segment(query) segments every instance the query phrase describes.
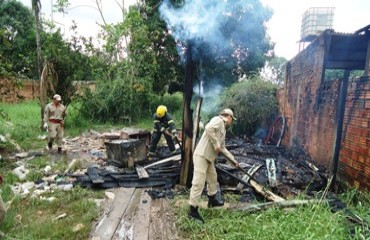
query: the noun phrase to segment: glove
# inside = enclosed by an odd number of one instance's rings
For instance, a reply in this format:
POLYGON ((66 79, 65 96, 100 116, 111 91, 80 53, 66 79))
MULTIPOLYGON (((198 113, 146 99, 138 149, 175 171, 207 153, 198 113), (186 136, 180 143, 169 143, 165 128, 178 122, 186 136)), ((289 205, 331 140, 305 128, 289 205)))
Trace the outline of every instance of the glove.
POLYGON ((48 124, 45 122, 43 126, 43 129, 46 131, 48 131, 48 124))

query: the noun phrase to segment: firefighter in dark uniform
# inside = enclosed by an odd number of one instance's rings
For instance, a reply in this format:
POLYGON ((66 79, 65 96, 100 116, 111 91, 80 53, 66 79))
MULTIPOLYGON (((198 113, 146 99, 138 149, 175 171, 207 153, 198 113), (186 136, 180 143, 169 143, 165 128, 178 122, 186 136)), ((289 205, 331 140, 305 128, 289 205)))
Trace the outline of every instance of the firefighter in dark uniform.
POLYGON ((177 137, 177 133, 174 122, 171 116, 167 111, 167 107, 163 105, 159 105, 161 106, 158 106, 156 112, 153 116, 154 120, 154 128, 152 136, 151 143, 149 150, 148 156, 151 157, 156 156, 156 151, 157 145, 162 135, 163 134, 167 142, 167 144, 172 155, 176 152, 174 140, 175 139, 172 138, 177 137))

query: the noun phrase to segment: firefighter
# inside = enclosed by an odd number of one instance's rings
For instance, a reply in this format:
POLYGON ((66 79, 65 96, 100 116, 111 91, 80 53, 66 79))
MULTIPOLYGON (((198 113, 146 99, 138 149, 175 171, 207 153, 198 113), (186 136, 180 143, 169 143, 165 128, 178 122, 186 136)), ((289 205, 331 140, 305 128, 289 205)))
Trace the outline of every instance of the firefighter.
POLYGON ((166 140, 171 154, 173 154, 176 152, 174 140, 173 138, 177 137, 177 133, 174 122, 171 116, 167 111, 167 107, 163 105, 159 105, 161 106, 158 106, 154 115, 153 114, 154 122, 154 127, 152 136, 151 143, 149 150, 148 157, 152 157, 156 156, 156 151, 157 145, 162 135, 163 134, 166 140))
POLYGON ((190 193, 189 203, 190 207, 189 213, 189 217, 204 224, 204 221, 198 211, 199 201, 205 185, 207 181, 208 205, 209 208, 224 205, 223 200, 216 197, 217 189, 217 175, 214 163, 218 154, 221 152, 230 160, 232 164, 238 168, 239 164, 234 157, 225 147, 225 142, 226 128, 230 126, 235 119, 232 110, 227 108, 221 111, 220 115, 213 117, 209 123, 205 126, 205 130, 198 144, 195 149, 193 157, 194 171, 190 193))
POLYGON ((62 153, 62 144, 64 132, 64 119, 67 114, 66 109, 66 107, 62 104, 61 103, 61 97, 58 93, 53 96, 53 102, 50 103, 46 105, 44 112, 44 127, 43 125, 44 130, 48 131, 48 147, 50 151, 52 149, 53 141, 56 140, 58 148, 58 153, 62 153))

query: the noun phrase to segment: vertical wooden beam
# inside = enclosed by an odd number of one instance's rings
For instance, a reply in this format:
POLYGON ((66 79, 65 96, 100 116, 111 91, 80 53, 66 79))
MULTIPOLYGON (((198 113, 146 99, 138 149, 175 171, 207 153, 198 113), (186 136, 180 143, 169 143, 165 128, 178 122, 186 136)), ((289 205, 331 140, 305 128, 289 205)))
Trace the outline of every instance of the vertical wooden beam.
POLYGON ((185 185, 189 187, 191 186, 192 172, 193 167, 192 158, 193 150, 192 152, 193 131, 192 110, 190 107, 190 105, 193 93, 193 85, 194 69, 195 65, 192 56, 192 45, 193 44, 189 43, 186 53, 186 66, 185 71, 184 92, 183 113, 182 146, 182 158, 180 180, 180 185, 185 185))
POLYGON ((341 148, 342 133, 344 118, 345 110, 345 106, 347 95, 347 91, 350 72, 351 71, 347 70, 344 73, 344 77, 342 81, 341 81, 338 106, 337 115, 337 121, 335 127, 335 138, 332 162, 332 173, 333 179, 330 187, 335 190, 337 171, 338 171, 339 159, 340 148, 341 148))

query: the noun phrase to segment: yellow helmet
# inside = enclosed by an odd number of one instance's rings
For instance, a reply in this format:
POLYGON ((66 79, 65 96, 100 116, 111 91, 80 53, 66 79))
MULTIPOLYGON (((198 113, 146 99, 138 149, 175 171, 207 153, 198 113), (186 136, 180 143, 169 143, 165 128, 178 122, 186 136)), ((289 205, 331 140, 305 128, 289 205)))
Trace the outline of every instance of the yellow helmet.
POLYGON ((161 105, 157 107, 156 113, 157 117, 161 118, 162 117, 166 114, 167 110, 166 106, 162 105, 161 105))

